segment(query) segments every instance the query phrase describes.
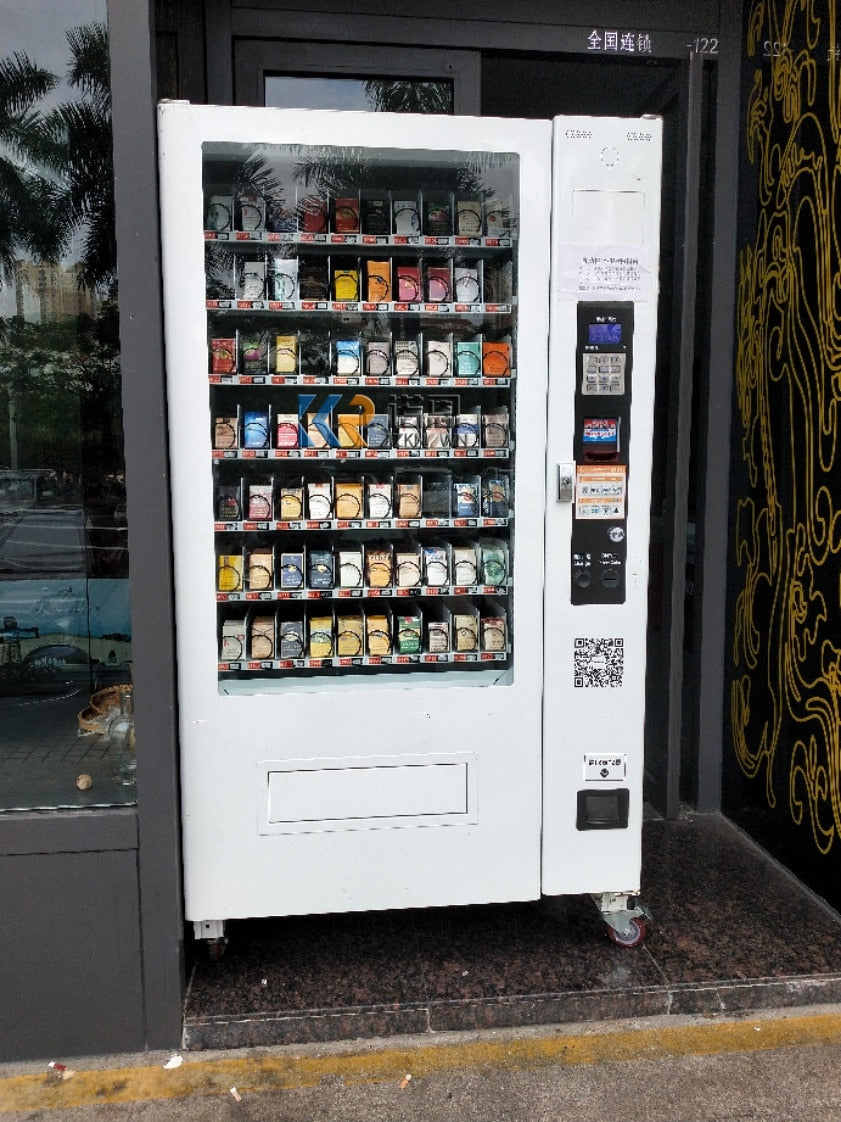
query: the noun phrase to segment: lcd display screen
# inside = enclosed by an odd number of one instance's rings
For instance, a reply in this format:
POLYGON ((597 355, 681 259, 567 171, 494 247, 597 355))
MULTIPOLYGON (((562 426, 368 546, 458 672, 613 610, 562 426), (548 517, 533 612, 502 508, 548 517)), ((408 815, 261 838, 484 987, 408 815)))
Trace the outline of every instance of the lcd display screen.
POLYGON ((622 323, 606 323, 598 322, 588 324, 588 344, 615 345, 619 345, 622 341, 622 323))

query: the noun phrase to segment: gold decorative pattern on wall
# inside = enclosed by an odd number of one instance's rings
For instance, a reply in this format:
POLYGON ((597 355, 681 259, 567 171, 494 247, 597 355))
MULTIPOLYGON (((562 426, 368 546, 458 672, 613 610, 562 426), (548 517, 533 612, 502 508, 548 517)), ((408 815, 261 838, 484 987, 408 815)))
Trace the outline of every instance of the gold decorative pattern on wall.
POLYGON ((731 675, 731 725, 736 757, 743 774, 756 781, 755 798, 805 831, 820 854, 828 854, 841 835, 841 358, 841 64, 834 0, 755 0, 749 11, 746 65, 753 75, 746 120, 746 152, 755 185, 748 246, 744 237, 739 261, 737 395, 741 461, 734 472, 736 596, 731 675))

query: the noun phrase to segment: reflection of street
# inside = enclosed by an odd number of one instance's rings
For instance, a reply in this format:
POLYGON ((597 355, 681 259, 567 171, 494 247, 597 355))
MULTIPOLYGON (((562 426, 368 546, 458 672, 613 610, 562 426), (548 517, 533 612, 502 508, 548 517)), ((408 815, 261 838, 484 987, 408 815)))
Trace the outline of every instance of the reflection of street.
POLYGON ((69 685, 62 693, 51 696, 26 696, 0 697, 0 810, 66 808, 129 804, 135 801, 134 787, 118 785, 113 779, 118 761, 106 737, 91 735, 79 736, 77 715, 89 702, 89 690, 69 685), (81 791, 75 786, 79 774, 88 774, 93 782, 88 790, 81 791))

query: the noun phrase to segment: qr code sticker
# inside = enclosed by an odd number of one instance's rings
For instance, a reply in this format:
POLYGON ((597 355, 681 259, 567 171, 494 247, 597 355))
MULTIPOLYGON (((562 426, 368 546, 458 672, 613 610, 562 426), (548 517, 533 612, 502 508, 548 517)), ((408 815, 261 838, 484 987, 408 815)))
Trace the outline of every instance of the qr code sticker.
POLYGON ((574 684, 576 688, 603 687, 620 687, 623 682, 624 660, 624 639, 620 638, 575 638, 574 643, 574 684))

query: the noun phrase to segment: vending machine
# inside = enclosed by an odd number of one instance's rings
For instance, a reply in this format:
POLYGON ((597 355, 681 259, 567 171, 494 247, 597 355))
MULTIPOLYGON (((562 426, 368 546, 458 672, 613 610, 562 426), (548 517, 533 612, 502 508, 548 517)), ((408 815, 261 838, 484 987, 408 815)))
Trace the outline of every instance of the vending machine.
POLYGON ((160 169, 175 576, 186 912, 198 936, 219 943, 231 918, 524 900, 575 891, 594 895, 617 941, 638 942, 645 930, 639 902, 645 601, 659 207, 660 122, 587 119, 543 121, 211 107, 172 102, 159 107, 160 169))

